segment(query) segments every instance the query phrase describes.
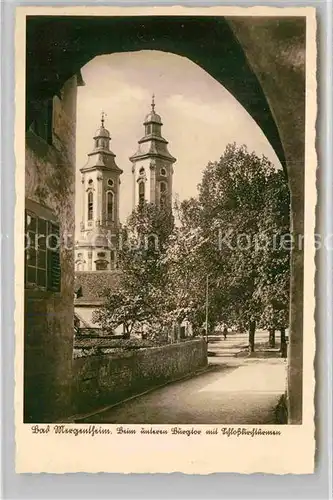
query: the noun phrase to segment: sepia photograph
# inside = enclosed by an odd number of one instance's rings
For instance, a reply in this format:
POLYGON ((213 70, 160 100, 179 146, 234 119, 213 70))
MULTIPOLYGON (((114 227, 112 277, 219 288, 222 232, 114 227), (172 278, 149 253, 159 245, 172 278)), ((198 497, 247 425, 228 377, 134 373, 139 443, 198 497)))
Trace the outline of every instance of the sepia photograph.
POLYGON ((312 80, 306 76, 310 20, 304 11, 277 14, 198 15, 194 14, 144 15, 40 15, 35 12, 25 17, 25 102, 24 231, 24 321, 22 339, 22 411, 18 418, 36 434, 48 432, 52 423, 60 434, 69 433, 70 425, 102 432, 103 425, 116 424, 114 434, 139 433, 154 434, 155 424, 171 427, 170 434, 195 433, 198 425, 210 426, 212 434, 233 432, 231 425, 250 435, 275 435, 288 426, 301 426, 314 409, 304 405, 304 385, 313 380, 314 325, 304 320, 305 309, 313 317, 314 299, 311 295, 314 277, 310 255, 305 259, 309 233, 312 238, 315 197, 307 195, 307 187, 315 191, 315 163, 307 164, 306 155, 314 151, 315 131, 306 123, 307 96, 315 95, 315 66, 312 80))

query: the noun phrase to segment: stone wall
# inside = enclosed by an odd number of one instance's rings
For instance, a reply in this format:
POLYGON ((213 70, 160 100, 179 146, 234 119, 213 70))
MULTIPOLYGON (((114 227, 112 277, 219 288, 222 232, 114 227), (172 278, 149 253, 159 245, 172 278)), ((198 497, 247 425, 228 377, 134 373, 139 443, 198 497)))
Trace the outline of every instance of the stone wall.
MULTIPOLYGON (((62 245, 60 251, 61 279, 61 291, 56 293, 36 288, 25 289, 25 329, 24 352, 24 422, 52 422, 71 413, 71 375, 73 348, 74 250, 62 245)), ((52 129, 52 144, 48 143, 32 131, 28 131, 26 137, 25 189, 27 208, 30 201, 42 209, 51 211, 59 223, 61 234, 74 234, 75 151, 77 79, 74 77, 67 81, 59 95, 53 97, 52 129)))
POLYGON ((140 393, 155 386, 183 377, 207 366, 207 346, 204 339, 193 339, 185 342, 158 347, 140 349, 133 351, 113 353, 103 356, 93 356, 74 360, 73 371, 73 405, 76 414, 82 414, 94 411, 106 405, 118 402, 129 396, 140 393))

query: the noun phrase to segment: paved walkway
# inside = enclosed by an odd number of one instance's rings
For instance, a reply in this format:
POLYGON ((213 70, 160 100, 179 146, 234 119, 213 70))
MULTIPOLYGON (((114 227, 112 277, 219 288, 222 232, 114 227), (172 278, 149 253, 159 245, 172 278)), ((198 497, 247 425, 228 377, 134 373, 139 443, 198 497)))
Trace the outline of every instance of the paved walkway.
MULTIPOLYGON (((235 333, 229 333, 225 341, 221 336, 209 336, 208 352, 209 356, 226 357, 231 357, 236 356, 241 354, 245 354, 240 351, 247 351, 248 343, 248 333, 241 333, 243 334, 235 333)), ((260 330, 256 332, 255 339, 256 344, 262 344, 267 342, 268 338, 268 332, 260 330)), ((277 334, 276 339, 276 349, 271 349, 267 357, 271 357, 272 352, 279 350, 280 342, 279 336, 277 334)))
POLYGON ((251 358, 239 358, 234 355, 247 344, 246 336, 235 335, 226 340, 215 341, 209 344, 209 351, 216 354, 209 358, 208 370, 191 378, 172 383, 168 385, 104 411, 97 415, 89 417, 85 422, 96 423, 153 424, 274 424, 274 410, 281 395, 285 392, 286 374, 286 361, 280 358, 261 359, 251 358))

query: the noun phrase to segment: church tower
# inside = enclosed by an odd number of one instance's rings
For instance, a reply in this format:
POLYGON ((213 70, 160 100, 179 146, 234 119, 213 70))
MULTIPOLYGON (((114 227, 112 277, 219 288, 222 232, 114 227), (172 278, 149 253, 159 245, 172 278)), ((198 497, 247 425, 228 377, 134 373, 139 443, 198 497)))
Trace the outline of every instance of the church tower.
POLYGON ((161 130, 163 124, 160 116, 155 111, 155 104, 153 95, 150 113, 146 117, 144 121, 145 133, 138 143, 138 151, 129 159, 132 163, 132 199, 133 209, 141 202, 145 201, 158 204, 160 206, 167 206, 172 207, 172 196, 173 164, 177 161, 168 151, 168 141, 163 138, 161 130))
POLYGON ((85 166, 80 169, 81 175, 81 193, 79 193, 81 206, 80 236, 75 249, 75 271, 83 271, 113 270, 116 266, 116 239, 120 228, 119 215, 120 176, 122 171, 115 162, 115 155, 110 149, 110 143, 111 139, 109 131, 104 127, 105 116, 102 112, 101 125, 94 135, 94 148, 88 155, 88 160, 85 166))

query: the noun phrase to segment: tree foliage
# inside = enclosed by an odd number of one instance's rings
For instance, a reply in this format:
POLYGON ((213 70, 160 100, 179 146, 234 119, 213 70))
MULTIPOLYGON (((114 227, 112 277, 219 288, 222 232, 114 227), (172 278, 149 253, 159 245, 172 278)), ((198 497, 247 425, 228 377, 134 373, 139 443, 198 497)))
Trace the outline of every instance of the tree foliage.
POLYGON ((168 208, 158 208, 155 204, 143 203, 129 217, 126 224, 122 229, 118 253, 119 266, 122 271, 121 285, 116 289, 103 290, 101 295, 105 297, 104 307, 95 312, 94 321, 101 325, 103 329, 111 332, 118 326, 123 325, 127 336, 136 331, 149 330, 157 324, 156 330, 160 330, 161 317, 164 313, 166 298, 162 292, 166 285, 166 271, 163 256, 166 252, 168 240, 174 225, 172 213, 168 208))
POLYGON ((173 253, 179 254, 177 259, 172 261, 173 276, 179 280, 178 289, 183 285, 191 299, 194 309, 192 315, 198 324, 204 322, 205 286, 205 276, 209 275, 209 325, 212 330, 219 322, 251 331, 250 343, 253 350, 254 335, 253 330, 256 324, 269 328, 279 328, 287 325, 289 297, 289 249, 280 245, 285 235, 289 233, 289 192, 284 173, 280 170, 276 170, 267 159, 248 152, 245 146, 238 147, 234 144, 229 144, 219 161, 209 164, 204 172, 202 181, 198 188, 198 198, 184 201, 179 208, 180 213, 178 217, 181 222, 180 235, 173 247, 173 253), (185 246, 186 252, 180 246, 185 246))
POLYGON ((97 313, 96 320, 110 330, 122 323, 130 333, 141 325, 159 332, 174 323, 189 319, 196 329, 201 329, 205 319, 206 279, 208 274, 209 282, 209 328, 213 329, 217 324, 222 323, 242 329, 249 329, 251 350, 254 348, 254 332, 257 325, 267 328, 286 328, 288 323, 289 285, 289 249, 285 238, 289 231, 289 190, 283 171, 275 169, 268 159, 247 151, 246 147, 230 143, 218 161, 209 163, 203 173, 197 196, 178 204, 173 208, 178 222, 175 226, 171 211, 166 208, 161 209, 152 204, 143 204, 133 212, 122 232, 122 246, 119 255, 123 277, 120 289, 106 291, 105 307, 97 313))

